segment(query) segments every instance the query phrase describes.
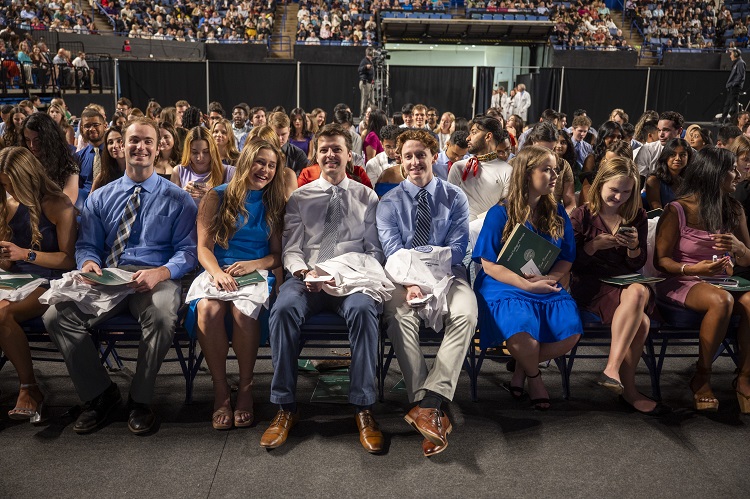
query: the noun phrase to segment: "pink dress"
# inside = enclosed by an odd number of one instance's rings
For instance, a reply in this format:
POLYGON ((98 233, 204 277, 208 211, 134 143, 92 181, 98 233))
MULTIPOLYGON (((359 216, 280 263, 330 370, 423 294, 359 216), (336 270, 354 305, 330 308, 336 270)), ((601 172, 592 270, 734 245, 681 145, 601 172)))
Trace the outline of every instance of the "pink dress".
MULTIPOLYGON (((717 251, 713 249, 714 241, 710 232, 693 228, 687 226, 683 207, 676 200, 667 205, 673 206, 677 213, 679 218, 680 237, 673 253, 673 259, 682 264, 692 265, 704 260, 712 260, 713 255, 717 255, 717 251)), ((669 301, 683 306, 691 287, 702 282, 701 278, 694 276, 676 276, 665 274, 667 280, 655 284, 657 295, 661 298, 665 298, 669 301)))

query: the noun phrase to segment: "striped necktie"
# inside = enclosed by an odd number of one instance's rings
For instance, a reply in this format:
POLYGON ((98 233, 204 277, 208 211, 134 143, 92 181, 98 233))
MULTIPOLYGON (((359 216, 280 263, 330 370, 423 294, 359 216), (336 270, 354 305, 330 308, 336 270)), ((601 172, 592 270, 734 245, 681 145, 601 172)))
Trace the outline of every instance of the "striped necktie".
POLYGON ((318 262, 324 262, 334 257, 334 255, 339 236, 339 228, 341 217, 341 199, 338 186, 333 186, 326 213, 322 241, 318 258, 318 262))
POLYGON ((97 178, 101 171, 101 152, 99 147, 93 146, 94 154, 93 167, 92 176, 92 180, 97 178))
POLYGON ((430 209, 428 201, 428 194, 425 188, 421 188, 417 195, 418 205, 417 203, 416 222, 415 233, 412 242, 412 248, 416 248, 421 246, 425 246, 429 243, 429 239, 431 230, 431 220, 430 209))
POLYGON ((132 226, 135 220, 140 204, 140 197, 141 185, 135 187, 133 193, 128 200, 125 207, 124 213, 119 224, 117 234, 106 262, 107 267, 118 267, 119 259, 125 248, 131 232, 132 226))

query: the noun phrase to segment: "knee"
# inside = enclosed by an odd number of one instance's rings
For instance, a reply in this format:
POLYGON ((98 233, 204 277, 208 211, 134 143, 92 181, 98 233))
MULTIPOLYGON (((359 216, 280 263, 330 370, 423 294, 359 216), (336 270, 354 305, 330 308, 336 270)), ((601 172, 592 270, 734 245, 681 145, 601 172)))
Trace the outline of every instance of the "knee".
POLYGON ((203 322, 213 322, 219 320, 223 320, 226 310, 225 302, 218 301, 218 300, 203 299, 198 302, 197 309, 199 320, 203 322))
POLYGON ((644 308, 648 301, 650 296, 650 291, 646 286, 639 284, 633 284, 626 289, 623 293, 623 299, 628 300, 636 304, 640 309, 644 308))
POLYGON ((731 315, 734 305, 734 298, 729 292, 718 290, 718 292, 713 293, 707 298, 708 312, 721 313, 719 314, 728 316, 731 315))
POLYGON ((9 321, 14 319, 12 312, 10 312, 9 307, 9 303, 3 299, 0 303, 0 328, 3 328, 5 324, 9 321))

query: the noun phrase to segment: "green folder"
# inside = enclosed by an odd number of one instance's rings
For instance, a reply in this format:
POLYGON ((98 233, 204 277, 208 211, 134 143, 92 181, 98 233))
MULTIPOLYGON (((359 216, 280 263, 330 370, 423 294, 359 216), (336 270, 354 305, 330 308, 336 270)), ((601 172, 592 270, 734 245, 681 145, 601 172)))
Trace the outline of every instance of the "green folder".
POLYGON ((26 285, 35 280, 40 278, 40 276, 32 274, 13 274, 2 272, 2 279, 0 279, 0 289, 18 289, 26 285), (30 277, 20 277, 22 276, 32 276, 30 277))
POLYGON ((124 278, 108 269, 102 269, 102 274, 101 276, 93 272, 89 272, 81 273, 80 275, 98 284, 108 286, 119 286, 129 284, 133 280, 124 278))
POLYGON ((561 249, 521 224, 517 224, 502 249, 496 262, 521 276, 525 274, 536 274, 536 268, 539 275, 547 275, 557 258, 561 249), (535 268, 534 272, 529 270, 535 268))
POLYGON ((739 292, 743 292, 750 291, 750 281, 744 278, 736 276, 730 277, 708 277, 702 278, 706 283, 712 284, 728 291, 739 292))
POLYGON ((262 283, 266 282, 266 280, 257 270, 248 274, 234 278, 240 288, 248 285, 262 283))
POLYGON ((665 278, 655 277, 649 277, 638 274, 627 274, 629 275, 624 275, 602 278, 599 281, 616 286, 625 286, 636 283, 654 283, 663 281, 665 278))

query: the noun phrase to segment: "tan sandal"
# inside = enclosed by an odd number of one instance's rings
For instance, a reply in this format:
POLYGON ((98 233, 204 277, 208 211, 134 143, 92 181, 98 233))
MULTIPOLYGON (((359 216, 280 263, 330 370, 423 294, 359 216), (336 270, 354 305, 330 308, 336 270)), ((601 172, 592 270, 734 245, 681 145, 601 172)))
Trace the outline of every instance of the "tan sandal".
POLYGON ((223 431, 228 430, 232 428, 232 413, 231 408, 225 407, 221 407, 215 411, 212 416, 212 425, 215 430, 223 431), (225 423, 220 422, 226 417, 227 422, 225 423))
POLYGON ((738 377, 743 374, 738 374, 738 376, 733 380, 732 385, 735 390, 741 414, 750 414, 750 395, 746 395, 742 393, 737 389, 738 383, 738 377))
POLYGON ((710 387, 696 392, 692 387, 693 383, 699 376, 709 379, 712 372, 712 368, 703 368, 699 365, 696 365, 696 372, 690 383, 693 394, 695 410, 705 412, 717 412, 719 407, 719 402, 710 387))

